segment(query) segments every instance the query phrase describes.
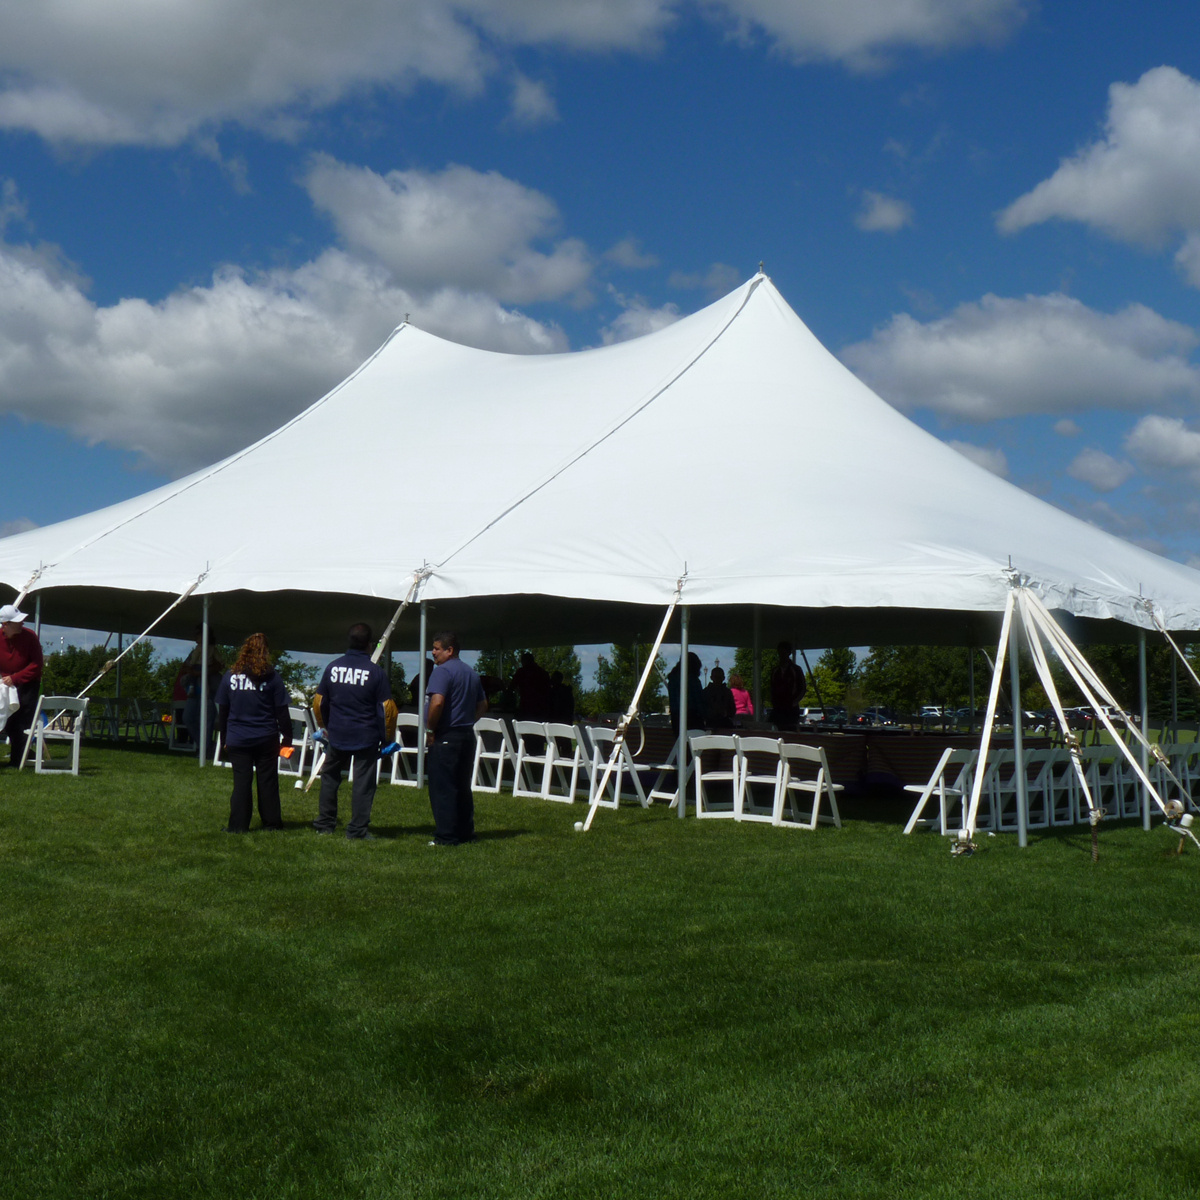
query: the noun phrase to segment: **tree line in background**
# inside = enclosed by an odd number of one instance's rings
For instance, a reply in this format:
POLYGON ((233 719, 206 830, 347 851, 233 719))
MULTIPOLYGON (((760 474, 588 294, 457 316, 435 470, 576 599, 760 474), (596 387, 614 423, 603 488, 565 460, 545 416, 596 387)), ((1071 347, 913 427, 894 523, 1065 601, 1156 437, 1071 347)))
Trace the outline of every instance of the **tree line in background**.
MULTIPOLYGON (((952 710, 970 705, 969 652, 961 647, 873 646, 860 662, 851 648, 828 648, 810 665, 807 705, 843 706, 853 713, 867 706, 885 706, 902 719, 930 703, 952 710)), ((587 717, 626 711, 651 649, 649 644, 615 644, 598 657, 595 688, 583 688, 581 663, 573 645, 482 652, 475 667, 480 674, 509 682, 527 651, 549 674, 559 670, 575 694, 577 714, 587 717)), ((159 701, 170 701, 184 658, 156 660, 153 644, 146 640, 130 650, 120 662, 121 695, 159 701)), ((48 694, 77 695, 117 654, 112 646, 82 648, 70 645, 47 655, 42 689, 48 694)), ((1134 645, 1091 645, 1083 650, 1121 705, 1131 712, 1139 707, 1138 652, 1134 645)), ((1147 677, 1151 717, 1169 718, 1173 651, 1168 646, 1151 642, 1147 649, 1147 677)), ((311 702, 320 670, 282 653, 275 664, 289 690, 311 702)), ((646 714, 666 711, 665 680, 670 663, 658 655, 639 708, 646 714)), ((1051 706, 1027 654, 1021 660, 1022 706, 1029 711, 1051 706)), ((1068 707, 1086 702, 1060 663, 1051 656, 1051 670, 1061 701, 1068 707)), ((1200 708, 1186 670, 1178 668, 1179 718, 1194 721, 1200 708)), ((982 651, 975 650, 975 695, 977 709, 985 705, 992 674, 982 651)), ((748 689, 753 680, 753 649, 740 647, 726 676, 739 673, 748 689)), ((115 696, 118 673, 111 669, 90 690, 91 697, 115 696)), ((394 694, 403 701, 410 691, 402 665, 393 662, 391 677, 394 694)), ((762 652, 762 691, 767 704, 769 675, 778 661, 774 648, 762 652)), ((221 663, 232 663, 238 648, 218 645, 213 654, 221 663)), ((504 688, 496 688, 488 699, 502 708, 512 708, 504 688)), ((1195 668, 1200 670, 1199 648, 1187 652, 1195 668)), ((1002 682, 1007 694, 1008 672, 1002 682)))

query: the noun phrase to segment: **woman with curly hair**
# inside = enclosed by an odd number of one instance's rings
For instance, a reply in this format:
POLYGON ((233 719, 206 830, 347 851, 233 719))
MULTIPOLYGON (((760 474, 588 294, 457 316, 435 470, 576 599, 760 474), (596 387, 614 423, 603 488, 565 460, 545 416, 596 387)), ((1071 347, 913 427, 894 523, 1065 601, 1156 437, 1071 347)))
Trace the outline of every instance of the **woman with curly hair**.
POLYGON ((287 690, 272 664, 267 640, 262 633, 251 634, 244 642, 232 667, 222 676, 215 698, 218 709, 218 728, 234 772, 227 833, 248 832, 253 809, 252 776, 257 775, 258 810, 263 829, 283 829, 278 777, 278 760, 281 749, 293 745, 287 690))

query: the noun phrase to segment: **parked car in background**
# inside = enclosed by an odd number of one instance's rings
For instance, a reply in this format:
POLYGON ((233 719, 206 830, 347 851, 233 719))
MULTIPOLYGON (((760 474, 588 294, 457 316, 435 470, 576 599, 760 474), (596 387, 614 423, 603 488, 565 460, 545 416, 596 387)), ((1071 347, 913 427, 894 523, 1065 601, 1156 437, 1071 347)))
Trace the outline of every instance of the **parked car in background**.
POLYGON ((894 719, 891 710, 884 707, 875 706, 864 709, 855 716, 853 723, 860 725, 877 726, 894 724, 894 719))

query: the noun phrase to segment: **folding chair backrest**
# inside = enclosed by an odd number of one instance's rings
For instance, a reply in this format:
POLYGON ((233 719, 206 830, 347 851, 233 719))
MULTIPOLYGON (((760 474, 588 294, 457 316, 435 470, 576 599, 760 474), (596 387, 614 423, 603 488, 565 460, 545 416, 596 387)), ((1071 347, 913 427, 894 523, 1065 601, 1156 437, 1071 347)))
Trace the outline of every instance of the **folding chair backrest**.
POLYGON ((731 735, 703 734, 689 736, 689 745, 692 753, 695 809, 697 817, 721 817, 736 818, 738 811, 738 787, 740 775, 740 761, 737 737, 731 735), (714 790, 718 793, 715 798, 708 790, 712 785, 728 785, 714 790))
POLYGON ((738 751, 738 781, 737 820, 772 820, 782 774, 781 743, 780 739, 760 736, 739 737, 736 740, 738 751), (771 788, 770 805, 763 804, 754 791, 755 786, 771 788))
POLYGON ((472 790, 497 793, 501 790, 505 764, 515 764, 516 753, 509 735, 507 725, 503 719, 484 716, 475 721, 476 746, 472 774, 472 790))
POLYGON ((22 768, 32 748, 35 758, 34 769, 37 774, 67 774, 78 775, 80 750, 88 703, 86 698, 43 695, 39 697, 21 761, 22 768), (61 741, 73 743, 67 766, 55 766, 46 744, 61 741))

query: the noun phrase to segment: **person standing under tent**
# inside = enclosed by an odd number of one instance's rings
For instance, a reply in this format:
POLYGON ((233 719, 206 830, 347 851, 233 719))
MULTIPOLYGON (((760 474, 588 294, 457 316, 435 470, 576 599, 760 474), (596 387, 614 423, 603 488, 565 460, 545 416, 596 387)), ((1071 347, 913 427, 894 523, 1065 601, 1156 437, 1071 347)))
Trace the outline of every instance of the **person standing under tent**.
MULTIPOLYGON (((689 728, 697 729, 702 727, 705 719, 705 705, 704 688, 701 677, 702 665, 701 660, 695 652, 689 652, 687 690, 689 728)), ((672 732, 677 736, 679 731, 680 705, 681 698, 680 687, 680 665, 678 662, 667 674, 666 687, 672 732)))
POLYGON ((0 683, 15 688, 19 707, 9 717, 4 728, 9 740, 9 764, 19 766, 36 707, 44 663, 43 650, 36 634, 25 628, 26 614, 10 604, 0 607, 0 683))
POLYGON ((426 721, 428 750, 427 762, 429 795, 435 826, 435 838, 429 845, 458 845, 475 840, 473 796, 471 786, 475 743, 474 722, 488 712, 488 703, 478 674, 458 658, 459 648, 457 634, 447 631, 434 636, 432 652, 436 666, 428 680, 426 721))
POLYGON ((726 685, 724 671, 719 667, 714 667, 710 673, 710 683, 704 688, 704 719, 706 727, 712 729, 723 729, 733 727, 736 709, 731 689, 726 685))
POLYGON ((735 711, 735 717, 738 721, 747 716, 753 718, 754 714, 752 694, 745 688, 743 678, 738 674, 734 673, 729 678, 729 688, 734 701, 735 711))
POLYGON ((554 671, 550 677, 550 702, 549 721, 573 725, 575 716, 575 697, 572 687, 564 679, 562 671, 554 671))
POLYGON ((292 746, 293 738, 287 689, 271 662, 267 640, 262 633, 253 633, 244 642, 232 667, 223 675, 216 690, 217 727, 232 767, 233 779, 229 818, 226 833, 248 833, 253 810, 252 777, 256 778, 259 816, 263 829, 283 829, 278 776, 278 761, 281 749, 292 746))
POLYGON ((772 706, 771 721, 779 731, 794 731, 798 728, 800 703, 807 690, 807 682, 803 672, 794 662, 794 647, 788 641, 781 641, 777 646, 778 662, 771 674, 770 689, 772 706))
POLYGON ((536 661, 531 653, 527 652, 522 655, 522 665, 513 675, 513 684, 518 692, 517 718, 542 722, 549 719, 551 703, 551 678, 545 669, 536 661))
POLYGON ((348 652, 325 667, 314 701, 314 711, 326 733, 328 751, 322 771, 318 815, 312 826, 320 834, 332 834, 337 827, 338 794, 343 772, 353 764, 351 819, 345 832, 349 840, 372 839, 369 824, 377 783, 377 763, 386 732, 386 707, 391 699, 390 682, 384 669, 372 660, 368 652, 373 637, 370 625, 358 622, 348 630, 348 652))

